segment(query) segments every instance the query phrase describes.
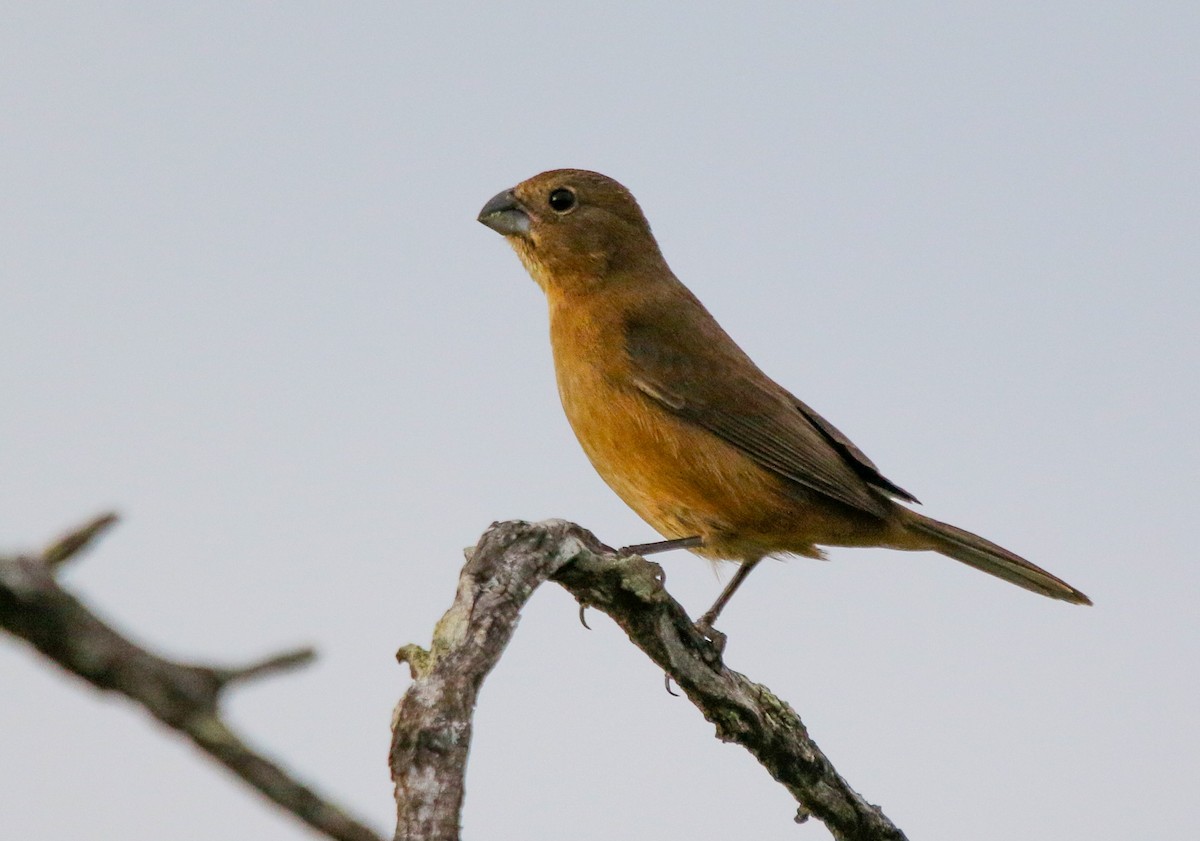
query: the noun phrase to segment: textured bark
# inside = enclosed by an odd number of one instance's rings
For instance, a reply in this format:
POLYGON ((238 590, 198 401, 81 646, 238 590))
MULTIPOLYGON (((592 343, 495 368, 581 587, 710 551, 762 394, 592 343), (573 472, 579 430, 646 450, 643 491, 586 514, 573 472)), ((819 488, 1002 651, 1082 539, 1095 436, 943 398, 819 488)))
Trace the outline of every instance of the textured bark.
POLYGON ((396 841, 450 841, 457 840, 473 708, 480 685, 500 657, 515 628, 519 610, 535 588, 550 576, 571 592, 583 607, 594 607, 611 616, 637 646, 665 671, 717 730, 718 739, 743 745, 798 801, 797 822, 816 815, 839 841, 902 841, 906 838, 881 811, 854 792, 816 745, 795 712, 766 688, 723 666, 720 649, 698 631, 679 604, 664 591, 661 568, 637 556, 619 556, 583 528, 560 520, 541 523, 508 522, 493 525, 475 548, 461 574, 456 601, 437 626, 430 652, 411 645, 400 650, 398 657, 411 665, 414 681, 396 709, 391 759, 398 811, 396 841))
MULTIPOLYGON (((605 611, 713 723, 720 739, 743 745, 800 804, 796 820, 819 817, 839 841, 904 841, 903 833, 852 789, 813 742, 794 710, 764 687, 725 667, 719 647, 697 631, 683 609, 664 591, 661 568, 640 557, 618 555, 580 527, 560 520, 535 524, 512 522, 494 524, 469 553, 452 607, 438 623, 429 652, 409 644, 397 656, 410 665, 414 680, 395 710, 390 762, 397 800, 396 841, 454 841, 458 836, 473 712, 480 687, 512 638, 520 611, 536 587, 551 577, 572 593, 582 606, 605 611)), ((223 691, 233 683, 306 663, 314 656, 309 649, 281 654, 238 669, 178 663, 161 657, 129 641, 58 584, 54 573, 116 519, 108 514, 72 532, 37 556, 0 557, 0 627, 23 639, 65 669, 106 690, 119 692, 138 702, 160 721, 179 731, 261 793, 327 836, 344 841, 379 841, 379 836, 250 747, 224 723, 219 706, 223 691)))
POLYGON ((618 557, 579 527, 573 537, 588 547, 554 577, 584 606, 597 608, 611 617, 626 633, 632 642, 651 658, 715 727, 717 738, 743 746, 792 794, 799 806, 795 819, 800 823, 812 815, 822 821, 838 841, 903 841, 905 835, 876 807, 855 792, 810 737, 796 711, 765 687, 724 666, 719 648, 698 631, 681 606, 664 590, 662 569, 641 557, 618 557))
POLYGON ((390 761, 397 805, 396 841, 452 841, 458 839, 467 759, 472 731, 472 718, 479 689, 512 638, 521 609, 536 587, 585 548, 573 534, 583 531, 568 523, 556 521, 535 526, 520 522, 494 524, 471 551, 460 575, 455 601, 436 626, 430 651, 408 644, 397 653, 398 660, 408 663, 414 680, 395 709, 390 761))
POLYGON ((58 584, 54 572, 116 519, 107 514, 65 536, 37 556, 0 557, 0 627, 25 640, 56 664, 101 689, 121 693, 144 707, 153 717, 190 738, 194 743, 259 792, 312 827, 339 841, 380 841, 379 835, 291 776, 288 772, 247 745, 223 720, 218 706, 224 690, 235 682, 302 665, 314 659, 312 649, 302 649, 274 656, 247 666, 235 668, 184 664, 165 659, 129 641, 58 584))

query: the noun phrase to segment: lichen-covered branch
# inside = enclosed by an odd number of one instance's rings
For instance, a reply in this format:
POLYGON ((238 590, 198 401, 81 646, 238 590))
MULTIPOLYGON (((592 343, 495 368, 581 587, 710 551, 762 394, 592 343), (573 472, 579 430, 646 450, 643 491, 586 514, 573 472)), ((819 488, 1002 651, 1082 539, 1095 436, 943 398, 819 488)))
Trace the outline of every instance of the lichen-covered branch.
POLYGON ((461 572, 455 601, 436 626, 430 651, 409 644, 398 651, 398 660, 408 663, 414 680, 395 709, 390 759, 397 806, 396 841, 454 841, 458 840, 467 757, 472 731, 472 719, 478 691, 511 639, 521 609, 536 587, 585 549, 573 534, 579 527, 558 520, 536 525, 519 522, 494 523, 474 548, 461 572))
POLYGON ((27 642, 67 671, 80 676, 100 689, 118 692, 139 703, 158 720, 179 731, 263 795, 314 828, 339 841, 379 841, 381 837, 252 748, 224 722, 219 709, 220 696, 229 684, 302 665, 314 658, 311 648, 276 655, 243 667, 220 667, 178 663, 161 657, 133 643, 94 614, 87 606, 60 586, 55 577, 56 568, 83 549, 117 519, 106 514, 69 533, 39 554, 0 558, 0 627, 27 642))
MULTIPOLYGON (((511 639, 520 611, 536 587, 551 577, 571 592, 582 605, 606 612, 664 671, 716 727, 718 738, 745 746, 800 804, 797 821, 813 815, 824 822, 838 841, 903 841, 904 835, 880 811, 853 791, 811 739, 794 710, 764 687, 725 667, 718 647, 697 631, 683 609, 665 592, 660 568, 640 557, 618 555, 581 527, 560 520, 535 524, 512 522, 494 524, 469 554, 453 605, 436 627, 430 651, 406 645, 397 656, 410 665, 414 680, 395 710, 390 761, 397 799, 397 841, 457 841, 474 707, 480 687, 511 639)), ((58 584, 54 573, 116 520, 107 514, 75 530, 35 556, 0 557, 0 627, 25 640, 54 662, 102 689, 119 692, 138 702, 159 720, 182 733, 264 795, 324 834, 340 841, 379 841, 379 836, 250 747, 223 721, 218 704, 229 685, 302 665, 314 656, 309 648, 279 654, 237 668, 187 664, 167 660, 129 641, 58 584)))
POLYGON ((753 754, 773 778, 785 786, 799 804, 797 823, 812 815, 822 821, 838 841, 903 841, 905 835, 875 806, 867 802, 845 781, 811 738, 795 710, 765 687, 724 666, 719 649, 698 631, 681 606, 664 590, 661 568, 639 556, 616 557, 586 531, 577 527, 571 538, 588 547, 555 574, 555 580, 572 593, 581 605, 598 609, 613 618, 635 644, 657 664, 713 725, 720 740, 740 744, 753 754))
POLYGON ((719 739, 743 745, 799 802, 798 821, 816 815, 839 841, 904 841, 904 834, 851 788, 814 743, 796 713, 768 689, 725 667, 717 646, 698 632, 679 604, 663 588, 662 569, 642 558, 619 556, 583 528, 560 520, 541 523, 508 522, 493 525, 475 548, 461 574, 457 598, 436 629, 430 652, 408 645, 397 656, 411 665, 414 681, 396 709, 391 760, 398 810, 396 841, 453 841, 457 839, 473 707, 481 682, 496 663, 515 628, 518 612, 535 587, 550 576, 571 592, 582 605, 605 611, 678 686, 716 728, 719 739))

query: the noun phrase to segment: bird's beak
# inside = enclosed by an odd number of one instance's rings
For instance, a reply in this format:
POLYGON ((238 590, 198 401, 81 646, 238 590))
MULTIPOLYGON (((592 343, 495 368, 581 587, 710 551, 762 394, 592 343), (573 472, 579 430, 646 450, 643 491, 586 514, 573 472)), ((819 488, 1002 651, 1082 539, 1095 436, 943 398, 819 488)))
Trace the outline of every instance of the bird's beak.
POLYGON ((477 218, 479 222, 499 233, 506 236, 523 235, 529 232, 531 221, 529 216, 512 191, 508 190, 497 194, 484 205, 477 218))

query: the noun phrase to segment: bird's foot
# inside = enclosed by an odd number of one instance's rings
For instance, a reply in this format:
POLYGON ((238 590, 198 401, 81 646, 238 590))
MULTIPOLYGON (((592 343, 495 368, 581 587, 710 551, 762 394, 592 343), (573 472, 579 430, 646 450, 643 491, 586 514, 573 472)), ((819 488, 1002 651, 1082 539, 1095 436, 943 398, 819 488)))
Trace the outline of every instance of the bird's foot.
POLYGON ((701 635, 712 644, 719 658, 724 652, 727 641, 727 635, 715 629, 713 625, 716 619, 716 615, 710 611, 701 616, 694 626, 701 635))

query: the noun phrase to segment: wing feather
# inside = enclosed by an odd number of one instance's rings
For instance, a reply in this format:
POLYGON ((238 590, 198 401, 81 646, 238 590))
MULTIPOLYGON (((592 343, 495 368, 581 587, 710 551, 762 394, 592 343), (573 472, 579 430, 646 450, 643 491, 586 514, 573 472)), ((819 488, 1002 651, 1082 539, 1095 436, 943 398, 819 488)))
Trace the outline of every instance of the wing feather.
POLYGON ((836 428, 761 372, 693 298, 707 324, 705 332, 696 331, 694 317, 687 320, 692 329, 684 329, 684 320, 657 313, 655 318, 630 317, 625 324, 626 349, 632 369, 632 385, 649 399, 674 414, 700 426, 739 449, 763 467, 788 480, 858 510, 880 516, 887 515, 887 495, 913 501, 913 496, 882 476, 872 462, 836 428))

